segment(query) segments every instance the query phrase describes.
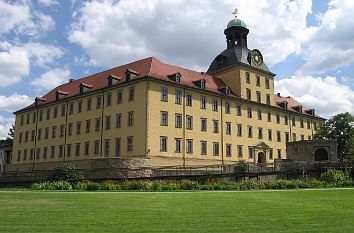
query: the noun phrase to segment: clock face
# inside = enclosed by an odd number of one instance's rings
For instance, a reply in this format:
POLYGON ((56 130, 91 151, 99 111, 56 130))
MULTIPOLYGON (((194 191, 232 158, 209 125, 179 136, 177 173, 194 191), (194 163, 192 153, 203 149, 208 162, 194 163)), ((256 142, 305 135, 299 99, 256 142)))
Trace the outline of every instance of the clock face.
POLYGON ((253 63, 257 66, 261 65, 263 63, 263 59, 262 55, 259 50, 255 49, 253 50, 252 51, 252 59, 253 63))

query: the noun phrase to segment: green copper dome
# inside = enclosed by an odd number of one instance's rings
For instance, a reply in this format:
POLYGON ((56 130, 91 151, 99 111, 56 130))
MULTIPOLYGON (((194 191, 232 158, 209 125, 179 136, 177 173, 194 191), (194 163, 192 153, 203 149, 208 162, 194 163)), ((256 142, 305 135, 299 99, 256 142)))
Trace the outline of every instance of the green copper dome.
POLYGON ((228 23, 227 28, 234 27, 232 26, 239 27, 243 27, 247 29, 247 27, 246 23, 239 19, 236 18, 232 20, 228 23))

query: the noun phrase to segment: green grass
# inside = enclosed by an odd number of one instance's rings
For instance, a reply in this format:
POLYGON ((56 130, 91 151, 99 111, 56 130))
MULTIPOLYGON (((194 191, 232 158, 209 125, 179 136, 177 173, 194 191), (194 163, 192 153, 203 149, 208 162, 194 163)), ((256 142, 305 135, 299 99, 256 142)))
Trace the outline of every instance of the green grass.
POLYGON ((20 192, 12 191, 0 192, 0 232, 133 232, 253 232, 354 232, 354 190, 300 190, 271 192, 265 191, 243 192, 215 192, 135 193, 114 192, 110 193, 54 192, 20 192))

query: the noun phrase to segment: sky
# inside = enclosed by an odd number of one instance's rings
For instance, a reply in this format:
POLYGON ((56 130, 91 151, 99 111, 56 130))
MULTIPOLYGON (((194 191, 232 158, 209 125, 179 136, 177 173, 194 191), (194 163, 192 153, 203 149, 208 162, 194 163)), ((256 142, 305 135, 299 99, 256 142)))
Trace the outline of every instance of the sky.
POLYGON ((223 0, 96 0, 89 1, 73 0, 11 0, 0 0, 0 139, 6 137, 8 130, 15 121, 13 112, 31 104, 37 96, 42 96, 55 87, 72 78, 76 79, 137 60, 153 56, 164 62, 200 71, 206 71, 213 59, 226 48, 226 40, 223 32, 228 22, 235 17, 231 14, 234 8, 238 8, 238 17, 246 23, 250 31, 248 38, 249 49, 258 49, 262 52, 265 62, 275 75, 275 91, 285 96, 291 95, 306 107, 316 109, 316 113, 327 118, 342 112, 354 112, 354 21, 352 17, 354 10, 354 1, 348 0, 223 0))

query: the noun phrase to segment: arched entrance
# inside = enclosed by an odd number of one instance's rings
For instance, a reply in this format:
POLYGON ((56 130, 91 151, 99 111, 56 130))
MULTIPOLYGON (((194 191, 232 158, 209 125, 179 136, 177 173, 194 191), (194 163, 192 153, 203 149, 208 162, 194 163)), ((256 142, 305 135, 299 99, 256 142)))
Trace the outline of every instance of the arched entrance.
POLYGON ((314 156, 315 161, 323 161, 328 160, 328 153, 326 149, 322 148, 317 148, 319 149, 316 149, 314 156))
POLYGON ((259 152, 258 155, 258 163, 261 164, 266 164, 266 157, 264 152, 259 152))

